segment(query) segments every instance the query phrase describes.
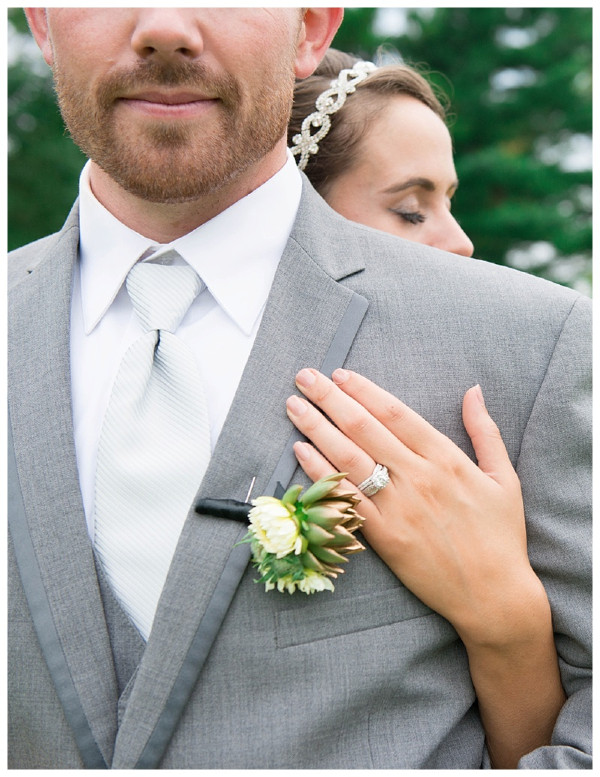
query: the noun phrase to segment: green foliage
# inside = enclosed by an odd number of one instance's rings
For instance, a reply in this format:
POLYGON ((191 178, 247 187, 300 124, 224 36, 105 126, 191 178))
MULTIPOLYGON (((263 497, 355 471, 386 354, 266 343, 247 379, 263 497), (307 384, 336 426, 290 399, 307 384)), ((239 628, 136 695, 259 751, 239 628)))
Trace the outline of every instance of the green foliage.
POLYGON ((26 18, 21 8, 9 8, 7 9, 9 25, 17 32, 23 34, 28 34, 28 26, 26 18))
MULTIPOLYGON (((55 100, 49 69, 33 68, 26 56, 20 56, 9 66, 8 73, 8 250, 55 231, 60 228, 77 194, 78 175, 86 159, 66 134, 55 100)), ((28 34, 25 20, 21 9, 9 9, 9 22, 15 30, 20 30, 24 40, 28 34)))
POLYGON ((374 25, 373 9, 347 9, 344 24, 333 45, 372 57, 381 43, 396 50, 407 63, 425 67, 428 76, 451 101, 453 118, 451 125, 460 187, 453 206, 458 220, 474 242, 477 257, 515 265, 560 282, 567 282, 589 292, 591 280, 592 215, 591 210, 592 169, 571 169, 574 143, 591 139, 592 113, 591 63, 592 51, 592 8, 464 8, 409 9, 406 14, 406 31, 398 36, 374 36, 361 31, 374 25))
POLYGON ((377 8, 362 8, 360 9, 346 9, 343 22, 335 37, 333 44, 336 48, 369 59, 381 41, 373 29, 377 12, 377 8))
MULTIPOLYGON (((349 8, 333 45, 371 59, 381 44, 398 51, 407 63, 425 65, 432 79, 452 102, 452 131, 461 186, 455 198, 454 213, 475 244, 477 257, 518 266, 589 292, 591 269, 591 169, 569 169, 574 142, 591 137, 592 109, 591 60, 592 8, 458 8, 396 9, 406 15, 406 32, 385 36, 378 31, 378 8, 349 8)), ((77 182, 84 158, 66 134, 55 103, 49 71, 30 47, 31 41, 21 8, 8 9, 9 30, 8 109, 8 244, 12 248, 59 229, 77 193, 77 182)))

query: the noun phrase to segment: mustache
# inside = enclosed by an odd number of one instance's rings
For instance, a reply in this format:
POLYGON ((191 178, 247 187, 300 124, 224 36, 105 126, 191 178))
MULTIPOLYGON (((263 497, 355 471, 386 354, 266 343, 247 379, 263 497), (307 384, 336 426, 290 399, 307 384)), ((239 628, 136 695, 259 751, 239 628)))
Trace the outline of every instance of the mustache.
POLYGON ((124 69, 110 73, 97 85, 96 94, 99 105, 108 111, 116 99, 132 93, 153 87, 171 87, 188 88, 210 97, 219 99, 226 105, 234 105, 240 101, 241 91, 236 79, 226 73, 218 75, 209 70, 204 63, 187 61, 177 62, 163 62, 147 60, 129 69, 124 69))

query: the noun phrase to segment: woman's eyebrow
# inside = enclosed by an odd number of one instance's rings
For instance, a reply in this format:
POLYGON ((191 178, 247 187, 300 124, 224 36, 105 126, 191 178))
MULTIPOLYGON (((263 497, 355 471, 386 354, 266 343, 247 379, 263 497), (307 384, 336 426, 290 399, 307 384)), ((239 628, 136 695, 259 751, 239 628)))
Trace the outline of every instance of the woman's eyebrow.
MULTIPOLYGON (((387 194, 394 194, 416 186, 423 188, 427 191, 432 192, 436 190, 436 185, 431 179, 423 177, 413 177, 401 183, 392 185, 381 192, 387 194)), ((460 181, 456 180, 450 185, 449 190, 455 191, 458 187, 460 181)))
POLYGON ((413 177, 401 183, 393 185, 385 189, 383 193, 396 193, 415 186, 418 186, 428 191, 434 191, 436 187, 432 180, 424 177, 413 177))

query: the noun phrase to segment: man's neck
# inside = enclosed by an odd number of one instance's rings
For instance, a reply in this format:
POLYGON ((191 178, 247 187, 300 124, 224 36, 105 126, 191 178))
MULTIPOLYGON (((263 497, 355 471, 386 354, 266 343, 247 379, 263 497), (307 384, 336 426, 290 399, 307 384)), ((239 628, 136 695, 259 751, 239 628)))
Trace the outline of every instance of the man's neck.
POLYGON ((209 195, 181 203, 167 204, 148 201, 128 192, 111 178, 97 165, 92 161, 90 168, 90 186, 95 197, 117 219, 136 232, 158 243, 168 243, 190 232, 219 214, 266 182, 282 168, 286 162, 285 139, 272 150, 272 151, 257 164, 247 169, 237 177, 209 195))

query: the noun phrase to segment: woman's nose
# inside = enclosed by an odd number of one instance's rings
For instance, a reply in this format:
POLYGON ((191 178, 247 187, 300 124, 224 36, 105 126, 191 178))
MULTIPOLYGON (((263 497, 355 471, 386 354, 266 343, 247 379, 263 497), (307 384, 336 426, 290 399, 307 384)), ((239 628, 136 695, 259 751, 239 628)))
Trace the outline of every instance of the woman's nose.
POLYGON ((468 257, 472 256, 474 251, 474 247, 472 242, 461 227, 452 214, 448 212, 447 217, 444 222, 440 227, 437 239, 432 243, 434 246, 449 252, 468 257))

